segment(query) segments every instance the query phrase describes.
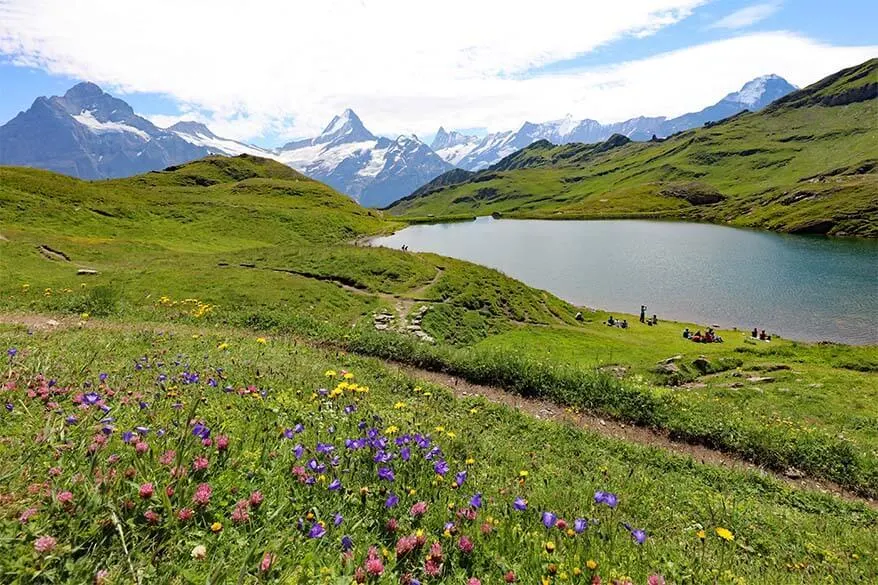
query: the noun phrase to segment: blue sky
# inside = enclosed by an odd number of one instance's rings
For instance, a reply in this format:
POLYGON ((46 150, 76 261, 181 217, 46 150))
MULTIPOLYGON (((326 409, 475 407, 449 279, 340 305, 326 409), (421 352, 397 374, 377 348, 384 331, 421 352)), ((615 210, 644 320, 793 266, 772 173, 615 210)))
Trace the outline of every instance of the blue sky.
POLYGON ((78 81, 91 80, 130 103, 136 111, 163 126, 184 118, 202 120, 219 134, 272 146, 320 131, 334 113, 351 106, 372 131, 383 134, 416 133, 427 140, 439 125, 479 132, 517 128, 524 120, 541 121, 569 114, 609 122, 639 115, 675 115, 709 105, 755 76, 774 72, 801 86, 839 69, 878 55, 878 3, 856 0, 832 2, 811 0, 617 0, 607 3, 543 0, 539 14, 515 14, 507 1, 406 3, 401 0, 339 0, 335 3, 255 1, 248 5, 216 0, 207 9, 203 3, 157 0, 148 3, 123 0, 0 0, 0 124, 30 106, 36 96, 61 94, 78 81))

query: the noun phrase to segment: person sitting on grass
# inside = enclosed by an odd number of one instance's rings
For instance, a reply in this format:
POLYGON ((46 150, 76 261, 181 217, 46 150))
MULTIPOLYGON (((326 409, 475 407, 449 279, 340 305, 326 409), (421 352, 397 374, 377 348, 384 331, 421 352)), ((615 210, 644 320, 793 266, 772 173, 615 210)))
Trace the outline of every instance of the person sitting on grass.
POLYGON ((623 319, 620 323, 619 326, 624 329, 627 329, 628 327, 627 319, 623 319))
POLYGON ((691 334, 688 328, 688 327, 684 329, 683 334, 682 333, 683 338, 688 339, 691 337, 691 334))
POLYGON ((615 320, 614 316, 610 315, 607 321, 608 326, 614 326, 615 324, 615 320))
POLYGON ((703 336, 702 338, 702 334, 700 330, 699 330, 691 337, 692 341, 698 343, 702 342, 703 336))

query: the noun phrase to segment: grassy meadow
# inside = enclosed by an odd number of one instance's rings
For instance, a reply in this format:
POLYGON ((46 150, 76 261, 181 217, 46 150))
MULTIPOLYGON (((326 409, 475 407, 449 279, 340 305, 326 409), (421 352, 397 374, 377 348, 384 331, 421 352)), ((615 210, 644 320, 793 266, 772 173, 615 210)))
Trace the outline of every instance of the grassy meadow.
POLYGON ((4 409, 0 445, 2 500, 0 576, 5 583, 188 583, 192 582, 373 583, 853 583, 868 582, 878 571, 875 510, 864 505, 794 488, 761 474, 719 469, 655 449, 627 444, 556 423, 544 422, 480 399, 455 399, 444 389, 419 382, 378 360, 313 348, 285 336, 266 336, 209 325, 144 325, 103 322, 98 326, 47 331, 0 325, 4 409))
POLYGON ((878 495, 877 348, 775 341, 753 345, 739 332, 723 331, 724 345, 693 344, 680 338, 681 322, 617 329, 602 324, 608 315, 584 310, 489 269, 449 258, 355 244, 397 228, 401 224, 275 162, 245 157, 216 157, 128 179, 88 183, 33 169, 0 168, 0 320, 38 323, 36 331, 0 325, 4 402, 0 456, 3 555, 2 582, 235 582, 348 583, 359 575, 369 582, 500 582, 510 571, 519 582, 620 581, 811 583, 865 581, 876 572, 875 511, 868 506, 797 488, 760 474, 724 470, 532 418, 486 402, 456 399, 398 373, 391 360, 663 431, 677 439, 727 451, 774 470, 830 480, 863 497, 878 495), (444 476, 431 467, 437 456, 404 458, 397 437, 435 441, 450 469, 444 476), (387 446, 349 453, 343 443, 372 427, 387 446), (332 394, 343 368, 371 391, 332 394), (409 329, 424 305, 419 326, 437 342, 420 342, 409 329), (193 420, 212 429, 210 445, 194 434, 193 420), (430 572, 424 563, 434 540, 442 547, 430 572), (212 486, 208 503, 195 505, 200 483, 212 486), (373 327, 376 313, 392 316, 386 332, 373 327), (388 454, 394 481, 376 476, 388 454), (618 495, 618 507, 607 506, 598 490, 618 495), (467 470, 464 487, 449 488, 457 472, 467 470), (62 324, 78 320, 98 327, 68 330, 62 324), (288 440, 283 431, 298 424, 307 430, 288 440), (424 516, 409 512, 420 500, 428 504, 424 516), (515 510, 515 497, 528 499, 527 511, 515 510), (383 507, 391 492, 401 500, 392 509, 383 507), (217 450, 218 435, 228 436, 228 449, 217 450), (341 536, 352 538, 351 551, 342 551, 341 536), (673 357, 674 373, 656 364, 673 357))

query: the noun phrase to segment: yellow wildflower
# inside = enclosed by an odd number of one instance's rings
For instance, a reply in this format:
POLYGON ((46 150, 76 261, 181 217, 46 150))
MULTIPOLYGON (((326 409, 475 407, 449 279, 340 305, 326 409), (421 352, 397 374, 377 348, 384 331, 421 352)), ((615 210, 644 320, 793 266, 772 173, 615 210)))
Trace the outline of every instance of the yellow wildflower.
POLYGON ((86 321, 90 318, 90 314, 87 312, 85 312, 80 315, 81 319, 81 320, 86 321))
POLYGON ((349 380, 354 378, 354 374, 350 373, 351 372, 347 372, 345 373, 344 373, 343 377, 345 380, 349 380))
POLYGON ((734 540, 734 536, 731 531, 725 528, 721 527, 717 527, 715 530, 717 535, 725 541, 730 542, 734 540))
POLYGON ((210 528, 212 532, 217 533, 221 532, 223 528, 223 525, 219 522, 214 522, 211 526, 210 528))
POLYGON ((265 337, 258 337, 256 340, 257 343, 262 344, 266 344, 267 342, 267 341, 265 337))
POLYGON ((475 462, 474 458, 470 457, 471 458, 467 458, 465 462, 468 465, 473 465, 475 462))
POLYGON ((580 568, 579 567, 575 567, 572 571, 574 576, 578 576, 581 575, 582 572, 580 568))
POLYGON ((590 570, 594 571, 598 566, 597 562, 593 560, 589 559, 586 563, 586 567, 590 570))
POLYGON ((397 433, 399 430, 398 426, 392 425, 385 429, 385 434, 390 435, 397 433))
POLYGON ((470 414, 475 414, 479 411, 478 410, 477 408, 473 408, 469 410, 470 414))
POLYGON ((547 553, 554 553, 554 552, 556 548, 554 542, 550 541, 549 541, 545 543, 545 549, 547 553))
POLYGON ((422 394, 424 395, 422 396, 427 397, 431 397, 432 395, 432 393, 430 392, 426 392, 422 394))
POLYGON ((706 534, 704 530, 703 529, 697 531, 696 535, 699 539, 703 541, 706 537, 706 534))
POLYGON ((522 470, 518 473, 521 478, 525 478, 528 477, 529 473, 527 470, 522 470))
POLYGON ((397 409, 403 409, 406 407, 406 403, 401 401, 394 403, 394 408, 397 409))
POLYGON ((337 373, 333 370, 327 370, 324 375, 327 377, 333 377, 337 376, 337 373))
POLYGON ((224 342, 220 344, 219 344, 217 348, 219 350, 224 350, 228 348, 229 346, 229 344, 224 342))
POLYGON ((436 426, 434 430, 440 433, 445 431, 445 430, 444 426, 436 426))
POLYGON ((452 439, 456 438, 456 433, 452 431, 448 431, 447 433, 446 431, 446 436, 452 439))
POLYGON ((413 488, 411 488, 408 493, 409 493, 409 496, 414 496, 416 494, 416 490, 413 488))

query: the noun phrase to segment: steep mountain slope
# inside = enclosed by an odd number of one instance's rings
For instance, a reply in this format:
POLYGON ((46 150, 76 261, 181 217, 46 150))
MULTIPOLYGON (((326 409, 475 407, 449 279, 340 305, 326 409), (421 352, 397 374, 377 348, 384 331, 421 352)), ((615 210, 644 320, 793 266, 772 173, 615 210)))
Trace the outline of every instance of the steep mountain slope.
POLYGON ((207 155, 210 150, 182 139, 176 134, 159 128, 144 118, 137 116, 128 104, 103 92, 98 86, 90 83, 80 83, 69 90, 64 96, 40 97, 29 108, 0 128, 0 164, 30 166, 53 170, 86 179, 96 179, 127 176, 187 161, 207 155))
POLYGON ((778 75, 768 75, 749 81, 738 91, 729 94, 717 103, 702 110, 670 119, 663 117, 638 117, 616 123, 604 124, 592 119, 575 120, 569 115, 563 119, 537 124, 526 122, 516 132, 509 131, 490 134, 481 139, 454 133, 449 134, 440 128, 433 149, 445 160, 465 170, 480 170, 494 164, 506 156, 539 140, 547 140, 554 144, 565 144, 574 142, 589 143, 601 142, 618 133, 634 140, 643 141, 655 136, 666 137, 683 130, 699 127, 708 122, 715 122, 746 110, 758 111, 777 99, 797 89, 778 75))
POLYGON ((878 83, 878 58, 856 66, 787 96, 759 113, 742 113, 727 120, 677 134, 665 140, 642 143, 613 140, 612 148, 578 144, 555 146, 542 141, 471 177, 438 177, 432 189, 426 189, 391 206, 390 212, 411 217, 499 213, 533 217, 675 217, 798 232, 878 237, 878 83))
POLYGON ((249 154, 254 156, 271 157, 273 153, 268 150, 252 145, 230 139, 220 137, 214 134, 208 127, 201 123, 190 121, 185 121, 174 124, 166 129, 182 139, 194 145, 206 148, 213 154, 223 154, 231 156, 236 156, 240 154, 249 154))
POLYGON ((354 112, 349 109, 335 117, 317 138, 287 143, 274 154, 276 159, 351 196, 365 206, 383 206, 408 193, 453 167, 440 158, 425 144, 415 137, 401 136, 394 140, 376 136, 369 132, 354 112))

